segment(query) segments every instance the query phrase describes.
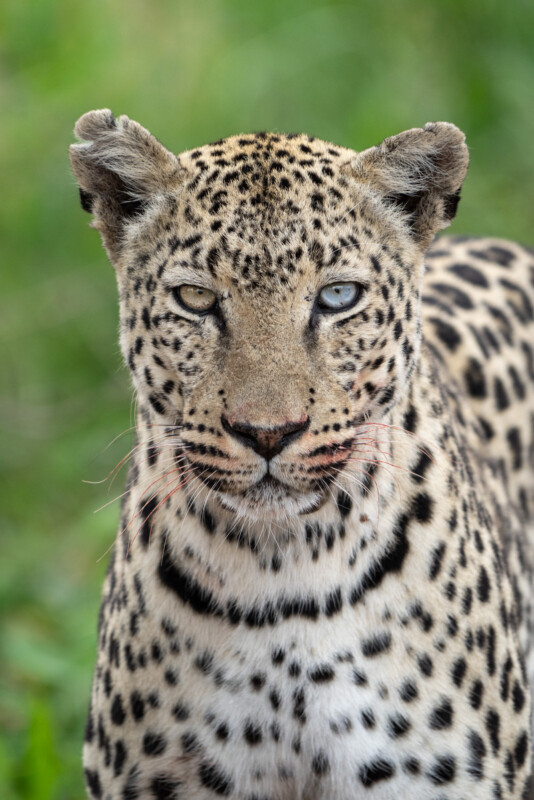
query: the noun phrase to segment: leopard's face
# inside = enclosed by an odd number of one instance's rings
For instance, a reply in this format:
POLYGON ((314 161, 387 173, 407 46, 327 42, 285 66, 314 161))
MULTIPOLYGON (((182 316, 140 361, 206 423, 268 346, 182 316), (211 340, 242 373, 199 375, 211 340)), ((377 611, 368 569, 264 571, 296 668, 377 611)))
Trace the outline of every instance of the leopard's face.
POLYGON ((120 272, 123 351, 141 398, 148 404, 156 424, 180 424, 180 455, 225 507, 258 517, 306 513, 322 505, 337 474, 349 466, 360 422, 380 418, 402 392, 412 365, 418 341, 420 255, 401 219, 350 178, 346 170, 348 153, 302 137, 286 140, 243 137, 181 157, 190 177, 183 187, 131 228, 125 261, 131 267, 120 272))
POLYGON ((308 513, 323 505, 332 483, 355 466, 352 455, 364 421, 378 419, 404 394, 420 342, 420 291, 422 254, 433 233, 452 218, 468 158, 461 132, 442 122, 406 132, 360 154, 304 136, 260 134, 235 137, 174 157, 136 122, 104 112, 87 113, 78 123, 76 132, 91 143, 73 146, 72 158, 85 206, 91 210, 117 272, 121 307, 121 345, 143 407, 158 432, 166 430, 178 463, 228 509, 258 519, 308 513))

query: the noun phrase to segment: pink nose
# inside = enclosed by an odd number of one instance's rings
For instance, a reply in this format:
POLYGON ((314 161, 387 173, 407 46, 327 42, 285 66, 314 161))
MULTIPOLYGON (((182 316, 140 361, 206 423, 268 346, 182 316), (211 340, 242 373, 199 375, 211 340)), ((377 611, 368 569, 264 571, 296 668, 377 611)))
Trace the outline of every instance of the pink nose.
POLYGON ((252 449, 267 460, 277 455, 288 445, 300 437, 309 426, 310 422, 309 417, 296 421, 288 422, 278 426, 268 427, 255 426, 245 422, 234 421, 231 424, 226 416, 222 415, 221 420, 222 425, 225 430, 244 445, 252 449))

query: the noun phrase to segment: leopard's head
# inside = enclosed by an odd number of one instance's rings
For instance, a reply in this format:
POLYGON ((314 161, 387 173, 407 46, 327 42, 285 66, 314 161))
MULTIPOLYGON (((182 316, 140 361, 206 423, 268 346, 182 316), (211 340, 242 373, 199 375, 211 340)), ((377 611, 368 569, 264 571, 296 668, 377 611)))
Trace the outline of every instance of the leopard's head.
POLYGON ((420 340, 420 293, 424 252, 436 231, 447 226, 454 216, 469 157, 462 133, 450 123, 428 123, 424 128, 408 130, 360 153, 302 135, 262 134, 236 136, 175 156, 137 123, 105 111, 89 112, 78 121, 75 131, 81 142, 71 147, 71 158, 84 209, 91 212, 117 274, 121 315, 121 346, 147 421, 180 433, 182 459, 225 508, 255 519, 307 514, 322 506, 330 486, 347 470, 359 429, 367 421, 381 420, 405 394, 418 356, 420 340))

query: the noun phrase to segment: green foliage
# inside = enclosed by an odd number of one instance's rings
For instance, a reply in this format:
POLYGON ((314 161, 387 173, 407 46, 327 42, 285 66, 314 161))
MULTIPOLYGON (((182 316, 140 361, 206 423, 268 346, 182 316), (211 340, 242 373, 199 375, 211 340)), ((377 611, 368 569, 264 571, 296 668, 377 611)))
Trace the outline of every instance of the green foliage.
POLYGON ((76 800, 83 797, 80 750, 96 642, 96 613, 105 560, 98 562, 113 540, 117 517, 117 503, 94 515, 93 511, 121 492, 122 474, 112 487, 81 482, 103 478, 129 449, 130 434, 105 449, 117 434, 131 426, 131 393, 116 341, 117 316, 113 273, 79 203, 66 156, 75 119, 90 108, 108 107, 139 120, 176 152, 238 132, 265 129, 308 132, 360 150, 402 129, 445 118, 466 130, 473 160, 454 231, 507 236, 530 243, 534 198, 533 5, 525 0, 427 3, 422 0, 358 0, 354 2, 331 0, 129 0, 72 2, 68 0, 4 0, 0 7, 0 99, 3 111, 0 138, 0 172, 2 176, 0 361, 1 491, 0 651, 0 796, 7 800, 76 800))

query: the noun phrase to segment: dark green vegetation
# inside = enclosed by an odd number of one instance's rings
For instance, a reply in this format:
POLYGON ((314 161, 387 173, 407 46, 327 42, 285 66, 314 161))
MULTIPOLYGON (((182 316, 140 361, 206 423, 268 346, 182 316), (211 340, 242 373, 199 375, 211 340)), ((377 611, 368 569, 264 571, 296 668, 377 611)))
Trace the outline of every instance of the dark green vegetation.
POLYGON ((0 60, 2 212, 0 218, 2 312, 0 316, 1 529, 0 797, 4 800, 75 800, 83 797, 79 754, 95 649, 97 605, 106 559, 99 561, 113 540, 119 504, 92 513, 122 491, 123 473, 112 486, 83 484, 104 478, 129 449, 130 434, 105 447, 131 424, 131 392, 116 341, 117 319, 113 272, 80 206, 66 156, 74 121, 84 111, 105 106, 139 120, 176 152, 238 132, 266 129, 307 132, 360 150, 397 131, 433 120, 452 120, 466 131, 473 161, 454 231, 502 235, 533 244, 534 172, 534 61, 532 45, 534 5, 526 0, 428 3, 421 0, 340 3, 314 0, 198 0, 194 3, 165 0, 126 2, 50 0, 29 3, 7 0, 0 8, 0 60))

